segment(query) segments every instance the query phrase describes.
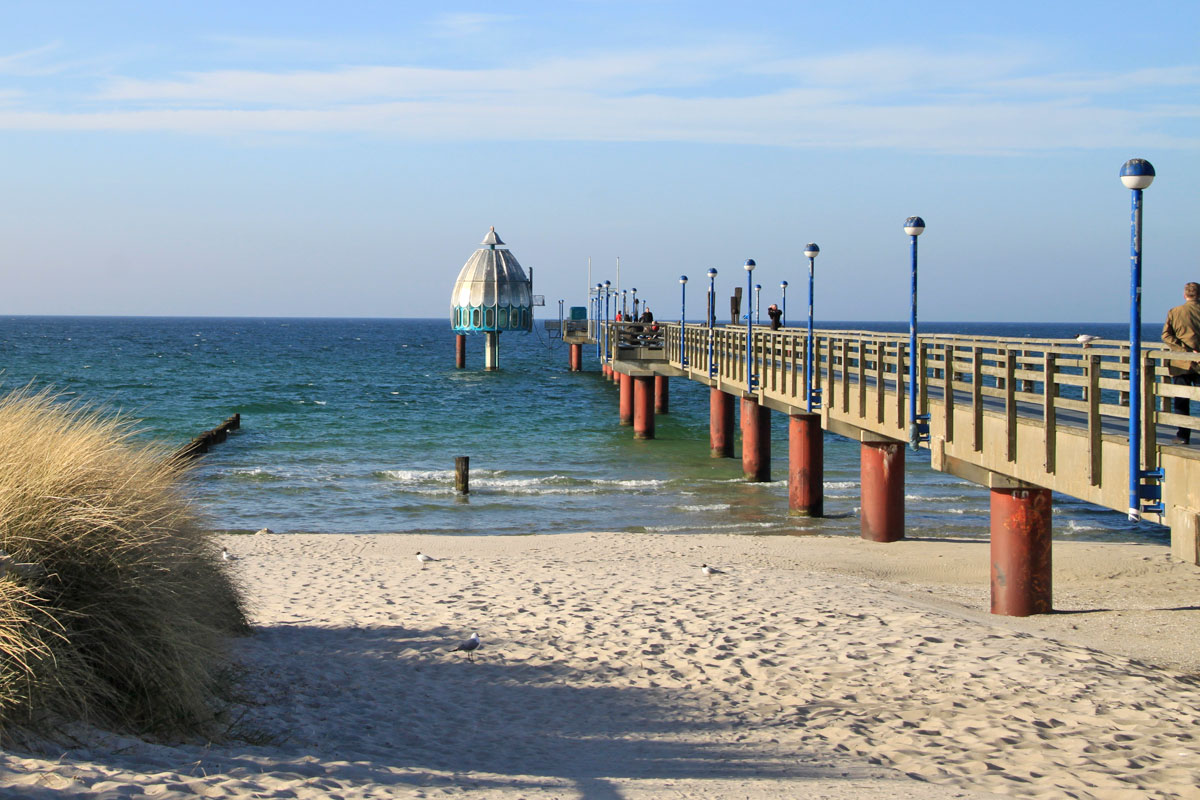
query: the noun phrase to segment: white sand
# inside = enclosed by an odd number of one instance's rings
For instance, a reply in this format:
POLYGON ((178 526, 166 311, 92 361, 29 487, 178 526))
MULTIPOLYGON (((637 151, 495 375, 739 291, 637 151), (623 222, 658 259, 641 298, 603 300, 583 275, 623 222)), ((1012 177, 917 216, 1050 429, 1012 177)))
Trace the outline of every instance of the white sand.
POLYGON ((1200 670, 1200 569, 1168 560, 1164 547, 1056 543, 1055 608, 1074 612, 1018 620, 987 615, 987 543, 915 541, 878 545, 851 538, 589 534, 518 537, 264 535, 225 538, 238 560, 229 563, 248 592, 256 634, 234 644, 249 702, 237 729, 266 744, 155 745, 87 732, 79 745, 55 754, 0 753, 0 790, 13 797, 375 798, 456 795, 510 798, 975 798, 1002 795, 1051 798, 1200 798, 1200 682, 1184 673, 1200 670), (474 630, 483 638, 474 664, 450 649, 474 630), (700 563, 718 564, 728 573, 705 578, 700 563), (421 568, 417 550, 445 559, 421 568))

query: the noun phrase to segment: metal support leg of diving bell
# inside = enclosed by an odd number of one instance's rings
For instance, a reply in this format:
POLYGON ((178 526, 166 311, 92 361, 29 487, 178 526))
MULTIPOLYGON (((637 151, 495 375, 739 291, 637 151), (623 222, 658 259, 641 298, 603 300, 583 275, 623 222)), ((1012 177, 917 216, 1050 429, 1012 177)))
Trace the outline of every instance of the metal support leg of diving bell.
POLYGON ((633 379, 634 385, 634 433, 635 439, 655 439, 654 395, 654 376, 640 376, 633 379))
POLYGON ((904 538, 904 481, 905 443, 890 441, 861 442, 860 469, 861 499, 861 538, 878 542, 893 542, 904 538))
POLYGON ((770 438, 770 409, 761 405, 753 398, 741 398, 742 451, 743 473, 746 480, 756 482, 768 482, 770 478, 771 443, 770 438))
POLYGON ((733 396, 713 386, 710 390, 710 455, 715 458, 732 458, 734 454, 734 400, 733 396))
POLYGON ((498 350, 499 332, 493 331, 488 331, 485 336, 486 340, 485 349, 485 370, 492 371, 499 369, 498 358, 498 350))
POLYGON ((1051 490, 1042 488, 1016 489, 992 488, 990 494, 991 613, 999 615, 1018 616, 1047 613, 1052 611, 1051 570, 1051 490))
POLYGON ((455 362, 456 368, 461 369, 465 368, 466 364, 466 335, 457 333, 455 347, 455 362))
POLYGON ((789 513, 798 516, 823 517, 823 432, 820 422, 820 416, 815 414, 797 414, 789 416, 789 466, 788 479, 789 513))

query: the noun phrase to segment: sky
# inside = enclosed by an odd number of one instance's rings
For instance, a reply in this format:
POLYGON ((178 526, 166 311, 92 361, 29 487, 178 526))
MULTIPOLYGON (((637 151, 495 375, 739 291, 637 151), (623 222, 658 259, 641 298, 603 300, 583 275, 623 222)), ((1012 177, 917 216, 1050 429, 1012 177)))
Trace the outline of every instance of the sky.
POLYGON ((742 264, 753 257, 765 304, 789 281, 790 318, 807 300, 806 242, 816 242, 816 320, 902 320, 908 318, 911 263, 904 218, 920 214, 919 309, 924 320, 1127 322, 1130 314, 1130 194, 1117 175, 1129 157, 1149 158, 1159 175, 1145 194, 1143 317, 1156 320, 1200 274, 1200 5, 1188 2, 709 2, 569 0, 484 4, 384 2, 10 2, 0 32, 0 306, 2 314, 225 316, 443 317, 457 273, 493 225, 547 300, 539 315, 557 318, 558 304, 585 305, 588 283, 620 278, 666 320, 680 315, 680 275, 690 276, 690 317, 699 318, 711 266, 721 298, 748 282, 742 264))

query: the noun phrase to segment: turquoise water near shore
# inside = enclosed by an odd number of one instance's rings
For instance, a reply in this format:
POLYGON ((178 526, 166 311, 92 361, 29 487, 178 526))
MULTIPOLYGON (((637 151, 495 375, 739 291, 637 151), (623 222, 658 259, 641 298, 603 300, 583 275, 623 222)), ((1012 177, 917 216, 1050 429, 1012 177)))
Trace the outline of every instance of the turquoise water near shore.
MULTIPOLYGON (((514 534, 598 530, 858 535, 858 444, 829 434, 826 443, 826 519, 788 518, 786 491, 786 422, 772 414, 772 483, 754 484, 742 481, 740 460, 708 458, 708 388, 681 380, 671 381, 671 413, 658 417, 655 441, 636 441, 617 421, 616 388, 599 376, 594 349, 585 349, 585 373, 568 373, 565 347, 542 332, 501 336, 500 372, 482 372, 482 338, 468 339, 468 370, 454 369, 454 340, 446 320, 0 317, 0 355, 4 387, 53 386, 66 396, 139 418, 139 435, 179 445, 238 411, 244 428, 201 460, 192 490, 215 529, 357 533, 390 532, 514 534), (461 499, 453 491, 454 457, 471 458, 471 495, 461 499)), ((927 454, 908 454, 906 524, 910 536, 987 538, 988 491, 929 469, 927 454)), ((1123 515, 1055 495, 1055 538, 1166 543, 1166 528, 1128 523, 1123 515)), ((924 323, 921 331, 1064 339, 1082 331, 1118 340, 1129 332, 1123 325, 924 323)), ((821 323, 821 327, 906 331, 906 323, 821 323)), ((1145 338, 1157 340, 1157 326, 1146 326, 1145 338)))

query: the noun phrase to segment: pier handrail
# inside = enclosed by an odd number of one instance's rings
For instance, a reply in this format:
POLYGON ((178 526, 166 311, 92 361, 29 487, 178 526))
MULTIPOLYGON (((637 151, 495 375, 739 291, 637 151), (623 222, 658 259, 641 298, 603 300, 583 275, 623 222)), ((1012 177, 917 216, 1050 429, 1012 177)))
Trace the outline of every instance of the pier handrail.
MULTIPOLYGON (((998 475, 1065 492, 1095 504, 1126 512, 1128 468, 1114 448, 1128 449, 1129 343, 1121 340, 1094 340, 1085 345, 1071 340, 923 333, 917 340, 918 413, 931 414, 931 441, 920 445, 932 452, 933 467, 964 475, 998 475)), ((807 329, 754 327, 749 349, 743 326, 660 323, 661 351, 613 348, 611 358, 639 362, 665 374, 680 375, 793 414, 804 412, 807 329), (748 371, 757 377, 752 391, 748 371)), ((908 441, 909 345, 907 333, 823 328, 814 332, 813 387, 820 391, 820 412, 825 429, 865 437, 908 441)), ((1174 414, 1171 400, 1183 397, 1200 403, 1200 388, 1171 384, 1166 363, 1180 356, 1157 343, 1141 347, 1141 464, 1144 471, 1162 468, 1162 436, 1172 436, 1176 427, 1200 430, 1200 418, 1174 414)), ((1164 522, 1164 514, 1147 513, 1145 519, 1164 522)))

